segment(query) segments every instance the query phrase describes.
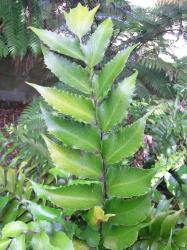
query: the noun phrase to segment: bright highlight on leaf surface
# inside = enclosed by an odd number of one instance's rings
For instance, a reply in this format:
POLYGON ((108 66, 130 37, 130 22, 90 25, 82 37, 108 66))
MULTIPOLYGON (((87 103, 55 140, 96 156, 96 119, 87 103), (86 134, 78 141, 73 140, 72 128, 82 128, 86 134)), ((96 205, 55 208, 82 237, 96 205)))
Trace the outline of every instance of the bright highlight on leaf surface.
POLYGON ((73 117, 77 120, 80 121, 87 123, 91 123, 94 122, 94 109, 93 104, 91 100, 80 95, 73 94, 67 91, 56 89, 58 88, 47 87, 43 87, 35 84, 27 83, 36 89, 44 98, 48 103, 50 105, 59 112, 73 117))
POLYGON ((74 38, 65 36, 57 33, 46 30, 42 30, 37 28, 31 27, 31 29, 40 39, 40 40, 52 50, 61 54, 61 53, 67 56, 78 59, 83 60, 84 57, 83 56, 78 40, 74 38))

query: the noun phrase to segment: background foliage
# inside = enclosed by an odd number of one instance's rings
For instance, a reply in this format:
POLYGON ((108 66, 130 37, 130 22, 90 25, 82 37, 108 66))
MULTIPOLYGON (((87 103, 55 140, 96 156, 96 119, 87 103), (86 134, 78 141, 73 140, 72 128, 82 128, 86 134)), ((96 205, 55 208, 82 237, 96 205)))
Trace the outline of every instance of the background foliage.
MULTIPOLYGON (((122 125, 131 127, 135 122, 149 113, 145 129, 144 143, 141 144, 141 148, 128 159, 123 160, 121 169, 118 167, 118 178, 122 176, 124 167, 128 166, 138 173, 151 169, 157 169, 156 177, 151 184, 151 205, 143 196, 126 200, 126 205, 129 209, 136 205, 143 212, 138 219, 135 212, 130 211, 131 219, 138 220, 135 222, 125 220, 125 213, 121 199, 117 198, 113 200, 114 204, 109 200, 104 210, 100 206, 86 211, 74 211, 73 203, 62 204, 59 199, 54 198, 57 193, 63 194, 61 187, 69 186, 76 193, 80 189, 79 195, 88 192, 98 185, 95 181, 75 180, 75 175, 83 172, 77 172, 73 175, 65 173, 63 167, 57 167, 48 155, 47 147, 41 134, 46 134, 55 144, 65 140, 67 145, 69 141, 58 132, 59 126, 54 127, 58 130, 53 132, 54 122, 64 120, 68 123, 67 117, 55 111, 40 98, 36 98, 21 116, 17 126, 8 126, 2 130, 0 141, 1 145, 0 174, 1 199, 0 204, 0 222, 2 239, 0 243, 0 249, 25 249, 25 241, 28 249, 46 249, 46 243, 52 249, 62 249, 62 245, 67 249, 97 249, 99 244, 99 250, 104 243, 105 247, 113 249, 122 249, 126 247, 133 249, 185 249, 187 244, 186 215, 187 202, 186 197, 187 188, 186 147, 187 134, 186 85, 187 74, 186 69, 186 57, 178 58, 168 49, 171 44, 165 35, 172 33, 177 40, 182 37, 186 40, 186 13, 187 7, 185 1, 164 3, 155 8, 144 10, 131 5, 126 1, 82 1, 92 9, 100 2, 100 7, 95 17, 92 32, 109 16, 114 24, 114 33, 106 52, 104 60, 95 67, 96 72, 100 71, 109 60, 120 51, 129 46, 139 43, 130 56, 125 69, 114 83, 114 89, 118 86, 117 83, 133 73, 135 68, 138 69, 137 88, 127 116, 122 125), (105 228, 105 239, 100 238, 101 228, 98 229, 96 221, 107 222, 108 229, 105 228), (124 210, 123 223, 120 215, 115 218, 111 214, 119 212, 119 208, 124 210), (172 58, 171 62, 164 61, 161 54, 167 54, 172 58), (51 122, 53 117, 53 127, 49 123, 47 133, 46 119, 51 122), (128 238, 128 242, 123 242, 124 238, 128 238), (41 110, 41 106, 44 114, 44 120, 41 110)), ((67 28, 62 11, 76 6, 78 1, 53 1, 49 4, 42 0, 39 5, 37 1, 10 1, 8 6, 2 0, 0 12, 2 19, 1 40, 3 45, 1 55, 5 57, 11 55, 15 60, 23 58, 29 54, 39 55, 40 43, 34 33, 26 28, 30 25, 60 31, 67 36, 75 32, 74 27, 69 23, 67 28), (49 17, 49 12, 54 15, 49 17)), ((56 85, 60 92, 70 91, 79 96, 81 91, 72 88, 80 84, 80 80, 85 81, 87 75, 74 70, 78 59, 82 59, 81 54, 77 54, 73 64, 65 57, 59 57, 54 65, 51 59, 56 57, 43 47, 43 51, 46 64, 62 83, 56 85), (59 63, 77 77, 76 82, 58 71, 59 63), (64 84, 75 84, 68 87, 64 84)), ((110 119, 112 104, 105 116, 99 115, 102 128, 108 130, 105 120, 110 119)), ((84 45, 89 41, 90 33, 82 38, 84 45)), ((83 96, 87 95, 88 88, 84 86, 84 92, 83 96)), ((87 147, 83 144, 86 151, 93 151, 87 147)), ((120 127, 115 125, 113 133, 120 127)), ((72 151, 77 150, 71 143, 72 151)), ((73 119, 69 128, 73 128, 73 119)), ((110 177, 110 181, 114 183, 114 178, 110 177)), ((109 160, 109 164, 113 164, 113 160, 109 160)), ((127 173, 123 179, 125 183, 127 173)), ((106 105, 101 106, 106 110, 106 105)), ((113 192, 111 187, 108 192, 113 192)), ((76 33, 80 37, 82 33, 76 33)), ((87 58, 92 55, 88 53, 87 58)), ((129 192, 133 191, 133 186, 129 192)))

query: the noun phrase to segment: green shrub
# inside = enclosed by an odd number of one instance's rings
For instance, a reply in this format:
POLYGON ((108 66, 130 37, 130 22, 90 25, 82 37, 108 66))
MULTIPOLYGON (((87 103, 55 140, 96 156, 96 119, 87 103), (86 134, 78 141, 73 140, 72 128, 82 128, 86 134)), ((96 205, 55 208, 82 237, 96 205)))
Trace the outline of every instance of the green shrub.
POLYGON ((74 33, 76 37, 65 37, 49 31, 32 28, 44 44, 42 48, 46 65, 60 80, 71 87, 69 91, 30 84, 43 96, 47 103, 64 116, 64 118, 53 116, 43 109, 43 114, 49 133, 55 137, 61 144, 55 142, 47 137, 45 139, 51 157, 55 166, 75 178, 66 185, 54 187, 33 183, 33 188, 38 197, 44 199, 61 208, 70 210, 76 214, 79 213, 86 223, 83 232, 76 233, 76 237, 86 240, 86 235, 89 231, 89 238, 86 242, 92 247, 98 247, 98 245, 111 249, 123 249, 128 247, 136 241, 139 231, 143 226, 142 222, 146 219, 150 211, 151 206, 149 194, 151 180, 155 174, 155 169, 148 170, 131 168, 122 164, 123 159, 131 156, 142 146, 146 118, 143 117, 125 128, 122 123, 127 116, 127 111, 133 97, 137 72, 115 85, 112 85, 121 72, 134 46, 119 53, 99 71, 95 71, 95 66, 101 62, 111 38, 113 31, 112 23, 109 18, 101 23, 86 43, 82 43, 82 37, 90 30, 97 7, 89 12, 86 8, 79 5, 64 16, 70 31, 74 33), (71 61, 70 58, 77 59, 80 64, 71 61), (79 91, 75 95, 73 88, 79 91))
MULTIPOLYGON (((61 178, 54 179, 34 178, 25 181, 23 186, 28 185, 31 193, 24 187, 20 190, 18 196, 11 184, 8 191, 13 194, 12 200, 19 201, 24 212, 30 215, 30 220, 17 216, 2 228, 2 238, 0 242, 0 249, 18 249, 57 250, 104 249, 121 250, 131 247, 142 233, 151 223, 151 187, 156 186, 157 180, 153 179, 159 168, 141 169, 127 166, 128 159, 143 145, 144 132, 146 117, 141 118, 130 125, 124 126, 124 122, 127 117, 127 112, 130 105, 135 87, 137 72, 124 79, 119 83, 113 84, 122 71, 129 56, 136 45, 118 53, 114 58, 102 67, 100 71, 95 70, 102 60, 113 33, 112 23, 110 19, 103 21, 85 43, 82 37, 89 32, 98 7, 90 11, 79 4, 76 8, 65 14, 66 23, 74 36, 64 36, 49 31, 32 28, 43 43, 42 48, 46 65, 68 88, 59 88, 43 87, 34 84, 30 84, 42 95, 45 100, 56 112, 51 112, 42 106, 41 110, 48 129, 48 136, 43 136, 55 168, 51 169, 61 178), (28 192, 30 196, 25 196, 24 192, 28 192)), ((13 180, 8 183, 15 183, 17 178, 16 174, 12 172, 13 180)), ((179 246, 181 236, 184 244, 184 227, 183 235, 178 236, 179 246)), ((169 236, 170 238, 170 223, 166 227, 169 236)), ((2 192, 6 192, 7 188, 6 183, 5 186, 2 192)), ((2 180, 6 179, 1 170, 2 180)))

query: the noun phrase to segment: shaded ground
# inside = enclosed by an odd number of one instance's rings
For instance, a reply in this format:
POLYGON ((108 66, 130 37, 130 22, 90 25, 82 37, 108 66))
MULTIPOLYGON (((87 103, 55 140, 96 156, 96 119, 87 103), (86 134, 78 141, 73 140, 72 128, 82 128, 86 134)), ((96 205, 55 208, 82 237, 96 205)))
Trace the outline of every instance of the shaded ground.
POLYGON ((27 105, 19 102, 7 102, 1 101, 0 104, 0 130, 7 125, 12 124, 10 123, 16 124, 18 120, 21 113, 27 105))

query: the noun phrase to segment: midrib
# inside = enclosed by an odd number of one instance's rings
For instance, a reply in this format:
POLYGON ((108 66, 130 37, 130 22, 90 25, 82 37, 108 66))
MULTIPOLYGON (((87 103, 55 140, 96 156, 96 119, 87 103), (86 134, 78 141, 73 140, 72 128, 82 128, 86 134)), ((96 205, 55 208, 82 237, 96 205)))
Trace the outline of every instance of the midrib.
POLYGON ((60 197, 61 200, 62 198, 64 202, 64 200, 72 201, 70 200, 75 201, 75 200, 78 201, 91 201, 95 202, 97 201, 98 203, 98 199, 96 198, 90 198, 90 196, 85 197, 71 196, 66 195, 62 194, 54 194, 56 195, 49 193, 48 192, 50 191, 47 191, 48 195, 50 196, 50 195, 54 197, 55 196, 57 197, 55 198, 60 197))
POLYGON ((116 187, 114 188, 118 187, 118 188, 122 186, 125 186, 137 184, 139 182, 147 178, 154 173, 151 171, 150 172, 150 173, 145 176, 142 177, 138 179, 138 182, 137 179, 129 182, 130 181, 123 183, 119 183, 111 185, 111 188, 116 187))

